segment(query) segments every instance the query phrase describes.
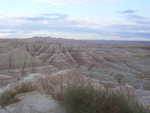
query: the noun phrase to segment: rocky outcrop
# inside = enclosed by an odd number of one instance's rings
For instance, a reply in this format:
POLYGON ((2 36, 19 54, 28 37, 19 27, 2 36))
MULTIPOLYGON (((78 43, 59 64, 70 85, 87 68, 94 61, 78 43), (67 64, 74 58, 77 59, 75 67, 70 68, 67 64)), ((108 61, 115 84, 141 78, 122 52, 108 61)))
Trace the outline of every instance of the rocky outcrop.
POLYGON ((141 103, 146 107, 144 108, 148 108, 150 105, 150 91, 146 90, 138 89, 136 91, 135 89, 135 94, 138 98, 141 103))
POLYGON ((0 109, 0 113, 65 113, 65 112, 56 101, 50 96, 43 94, 38 93, 40 92, 32 92, 28 93, 19 95, 17 95, 20 100, 19 102, 8 106, 7 107, 2 109, 1 107, 0 109))

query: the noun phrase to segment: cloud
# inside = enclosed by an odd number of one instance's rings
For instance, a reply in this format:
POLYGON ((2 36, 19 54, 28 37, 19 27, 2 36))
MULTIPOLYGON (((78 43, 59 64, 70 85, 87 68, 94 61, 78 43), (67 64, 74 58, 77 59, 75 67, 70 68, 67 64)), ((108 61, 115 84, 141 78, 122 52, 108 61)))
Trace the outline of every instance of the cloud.
POLYGON ((121 14, 132 14, 136 13, 136 11, 131 9, 127 9, 129 10, 119 11, 117 11, 121 14))
POLYGON ((68 15, 59 13, 46 13, 35 16, 29 17, 0 17, 0 37, 2 38, 6 37, 8 38, 15 37, 19 38, 21 37, 26 38, 24 37, 39 36, 53 36, 66 38, 87 39, 97 39, 124 40, 150 40, 150 22, 147 26, 147 24, 143 24, 143 22, 147 22, 148 24, 148 21, 146 21, 148 18, 138 15, 132 11, 127 11, 128 13, 130 12, 130 16, 134 16, 134 17, 133 17, 129 19, 129 16, 123 13, 122 14, 125 19, 126 19, 125 23, 122 22, 113 24, 108 22, 110 24, 106 24, 101 20, 95 21, 92 19, 82 19, 72 18, 68 15), (136 15, 140 17, 135 17, 135 16, 136 15), (138 18, 141 17, 143 18, 138 18))
POLYGON ((69 18, 69 16, 64 14, 54 13, 45 13, 47 14, 42 14, 38 16, 28 17, 18 17, 0 18, 1 22, 0 23, 0 30, 8 30, 6 29, 19 30, 27 31, 34 30, 44 30, 59 31, 70 32, 87 33, 100 33, 99 29, 98 28, 96 29, 94 24, 92 27, 92 20, 91 23, 87 22, 87 20, 82 20, 82 21, 78 19, 73 19, 69 18), (15 24, 12 24, 14 25, 9 24, 10 22, 15 24), (5 22, 6 21, 8 22, 5 22))
POLYGON ((5 31, 7 33, 14 32, 15 35, 17 33, 15 32, 22 33, 27 33, 37 31, 43 31, 60 32, 69 33, 76 34, 74 33, 81 34, 93 34, 93 35, 102 33, 104 32, 101 32, 100 28, 95 28, 95 25, 92 26, 92 20, 91 23, 90 23, 85 20, 72 19, 68 17, 68 15, 56 13, 45 13, 47 14, 42 14, 38 16, 28 17, 12 17, 0 18, 1 22, 0 23, 0 32, 4 32, 5 31), (14 25, 9 24, 10 22, 15 24, 12 24, 14 25))
POLYGON ((122 37, 133 38, 134 37, 138 39, 139 38, 144 38, 149 39, 150 37, 150 32, 135 32, 137 31, 131 32, 133 31, 129 32, 131 31, 126 32, 122 31, 123 32, 116 32, 115 35, 118 36, 122 37))
MULTIPOLYGON (((32 0, 35 2, 43 2, 47 3, 51 5, 59 5, 72 4, 82 3, 91 2, 91 0, 32 0)), ((124 0, 92 0, 92 2, 113 2, 122 1, 124 0)))
POLYGON ((11 35, 11 33, 0 33, 0 37, 7 37, 11 35))
POLYGON ((135 14, 133 15, 128 15, 127 18, 131 20, 131 21, 136 23, 139 24, 149 24, 150 26, 150 18, 149 18, 135 14))
POLYGON ((55 13, 46 13, 38 16, 32 17, 18 17, 17 19, 21 20, 30 21, 41 21, 48 20, 46 21, 53 20, 61 20, 67 18, 67 15, 63 14, 55 13))
POLYGON ((138 12, 134 10, 124 10, 126 11, 122 11, 118 12, 123 16, 123 19, 125 19, 125 23, 115 24, 114 23, 111 27, 113 30, 113 35, 119 36, 122 37, 126 37, 126 39, 131 38, 143 39, 147 39, 150 40, 150 18, 139 15, 138 16, 138 12))
POLYGON ((149 24, 150 26, 150 18, 145 17, 137 14, 137 11, 129 9, 129 10, 122 11, 118 12, 126 18, 126 19, 131 21, 137 24, 149 24))

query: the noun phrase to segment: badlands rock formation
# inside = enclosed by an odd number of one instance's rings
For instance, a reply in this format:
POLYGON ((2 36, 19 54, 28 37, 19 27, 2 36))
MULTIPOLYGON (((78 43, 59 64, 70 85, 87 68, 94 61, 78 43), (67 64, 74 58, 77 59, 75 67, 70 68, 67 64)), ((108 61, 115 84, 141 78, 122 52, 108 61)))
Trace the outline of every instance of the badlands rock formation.
POLYGON ((48 37, 35 37, 27 39, 16 39, 0 40, 0 94, 8 90, 13 90, 17 87, 24 83, 32 85, 36 90, 32 91, 34 92, 23 93, 16 95, 20 101, 14 104, 7 106, 4 108, 0 108, 0 113, 24 113, 23 111, 31 113, 47 113, 48 109, 47 104, 53 108, 55 113, 59 113, 59 110, 63 113, 63 109, 56 109, 60 105, 50 97, 57 98, 64 87, 68 84, 74 83, 82 80, 94 84, 95 87, 106 88, 110 88, 114 90, 122 89, 126 92, 128 89, 133 94, 138 97, 140 102, 146 107, 150 105, 150 65, 150 42, 132 42, 110 41, 88 41, 74 40, 60 39, 48 37), (45 107, 45 111, 40 111, 38 106, 41 100, 42 103, 41 109, 45 107), (36 101, 35 97, 39 98, 36 101), (51 94, 51 96, 47 95, 51 94))

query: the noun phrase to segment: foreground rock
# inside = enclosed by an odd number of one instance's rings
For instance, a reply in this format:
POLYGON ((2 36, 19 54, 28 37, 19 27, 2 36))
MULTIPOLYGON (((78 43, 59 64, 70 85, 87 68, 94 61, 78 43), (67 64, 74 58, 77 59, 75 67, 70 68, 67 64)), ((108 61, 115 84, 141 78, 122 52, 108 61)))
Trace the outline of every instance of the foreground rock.
POLYGON ((55 100, 53 100, 50 96, 38 93, 39 92, 32 92, 30 93, 29 93, 18 95, 18 98, 22 100, 21 101, 15 104, 10 105, 8 106, 4 109, 0 109, 0 113, 64 113, 64 111, 55 100))
POLYGON ((150 91, 146 90, 138 89, 139 90, 135 90, 135 93, 141 103, 147 108, 150 106, 150 91))

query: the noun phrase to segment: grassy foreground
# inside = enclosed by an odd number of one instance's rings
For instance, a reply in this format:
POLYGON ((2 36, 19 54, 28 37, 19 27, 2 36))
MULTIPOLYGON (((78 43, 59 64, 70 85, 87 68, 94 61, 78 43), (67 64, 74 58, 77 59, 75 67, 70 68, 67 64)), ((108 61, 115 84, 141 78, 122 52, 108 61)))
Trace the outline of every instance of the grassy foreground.
POLYGON ((98 90, 92 87, 86 86, 75 86, 75 85, 68 88, 67 89, 64 94, 63 102, 62 102, 64 107, 68 113, 148 113, 144 108, 142 105, 138 104, 138 103, 135 98, 127 96, 121 93, 114 93, 110 91, 98 90))

